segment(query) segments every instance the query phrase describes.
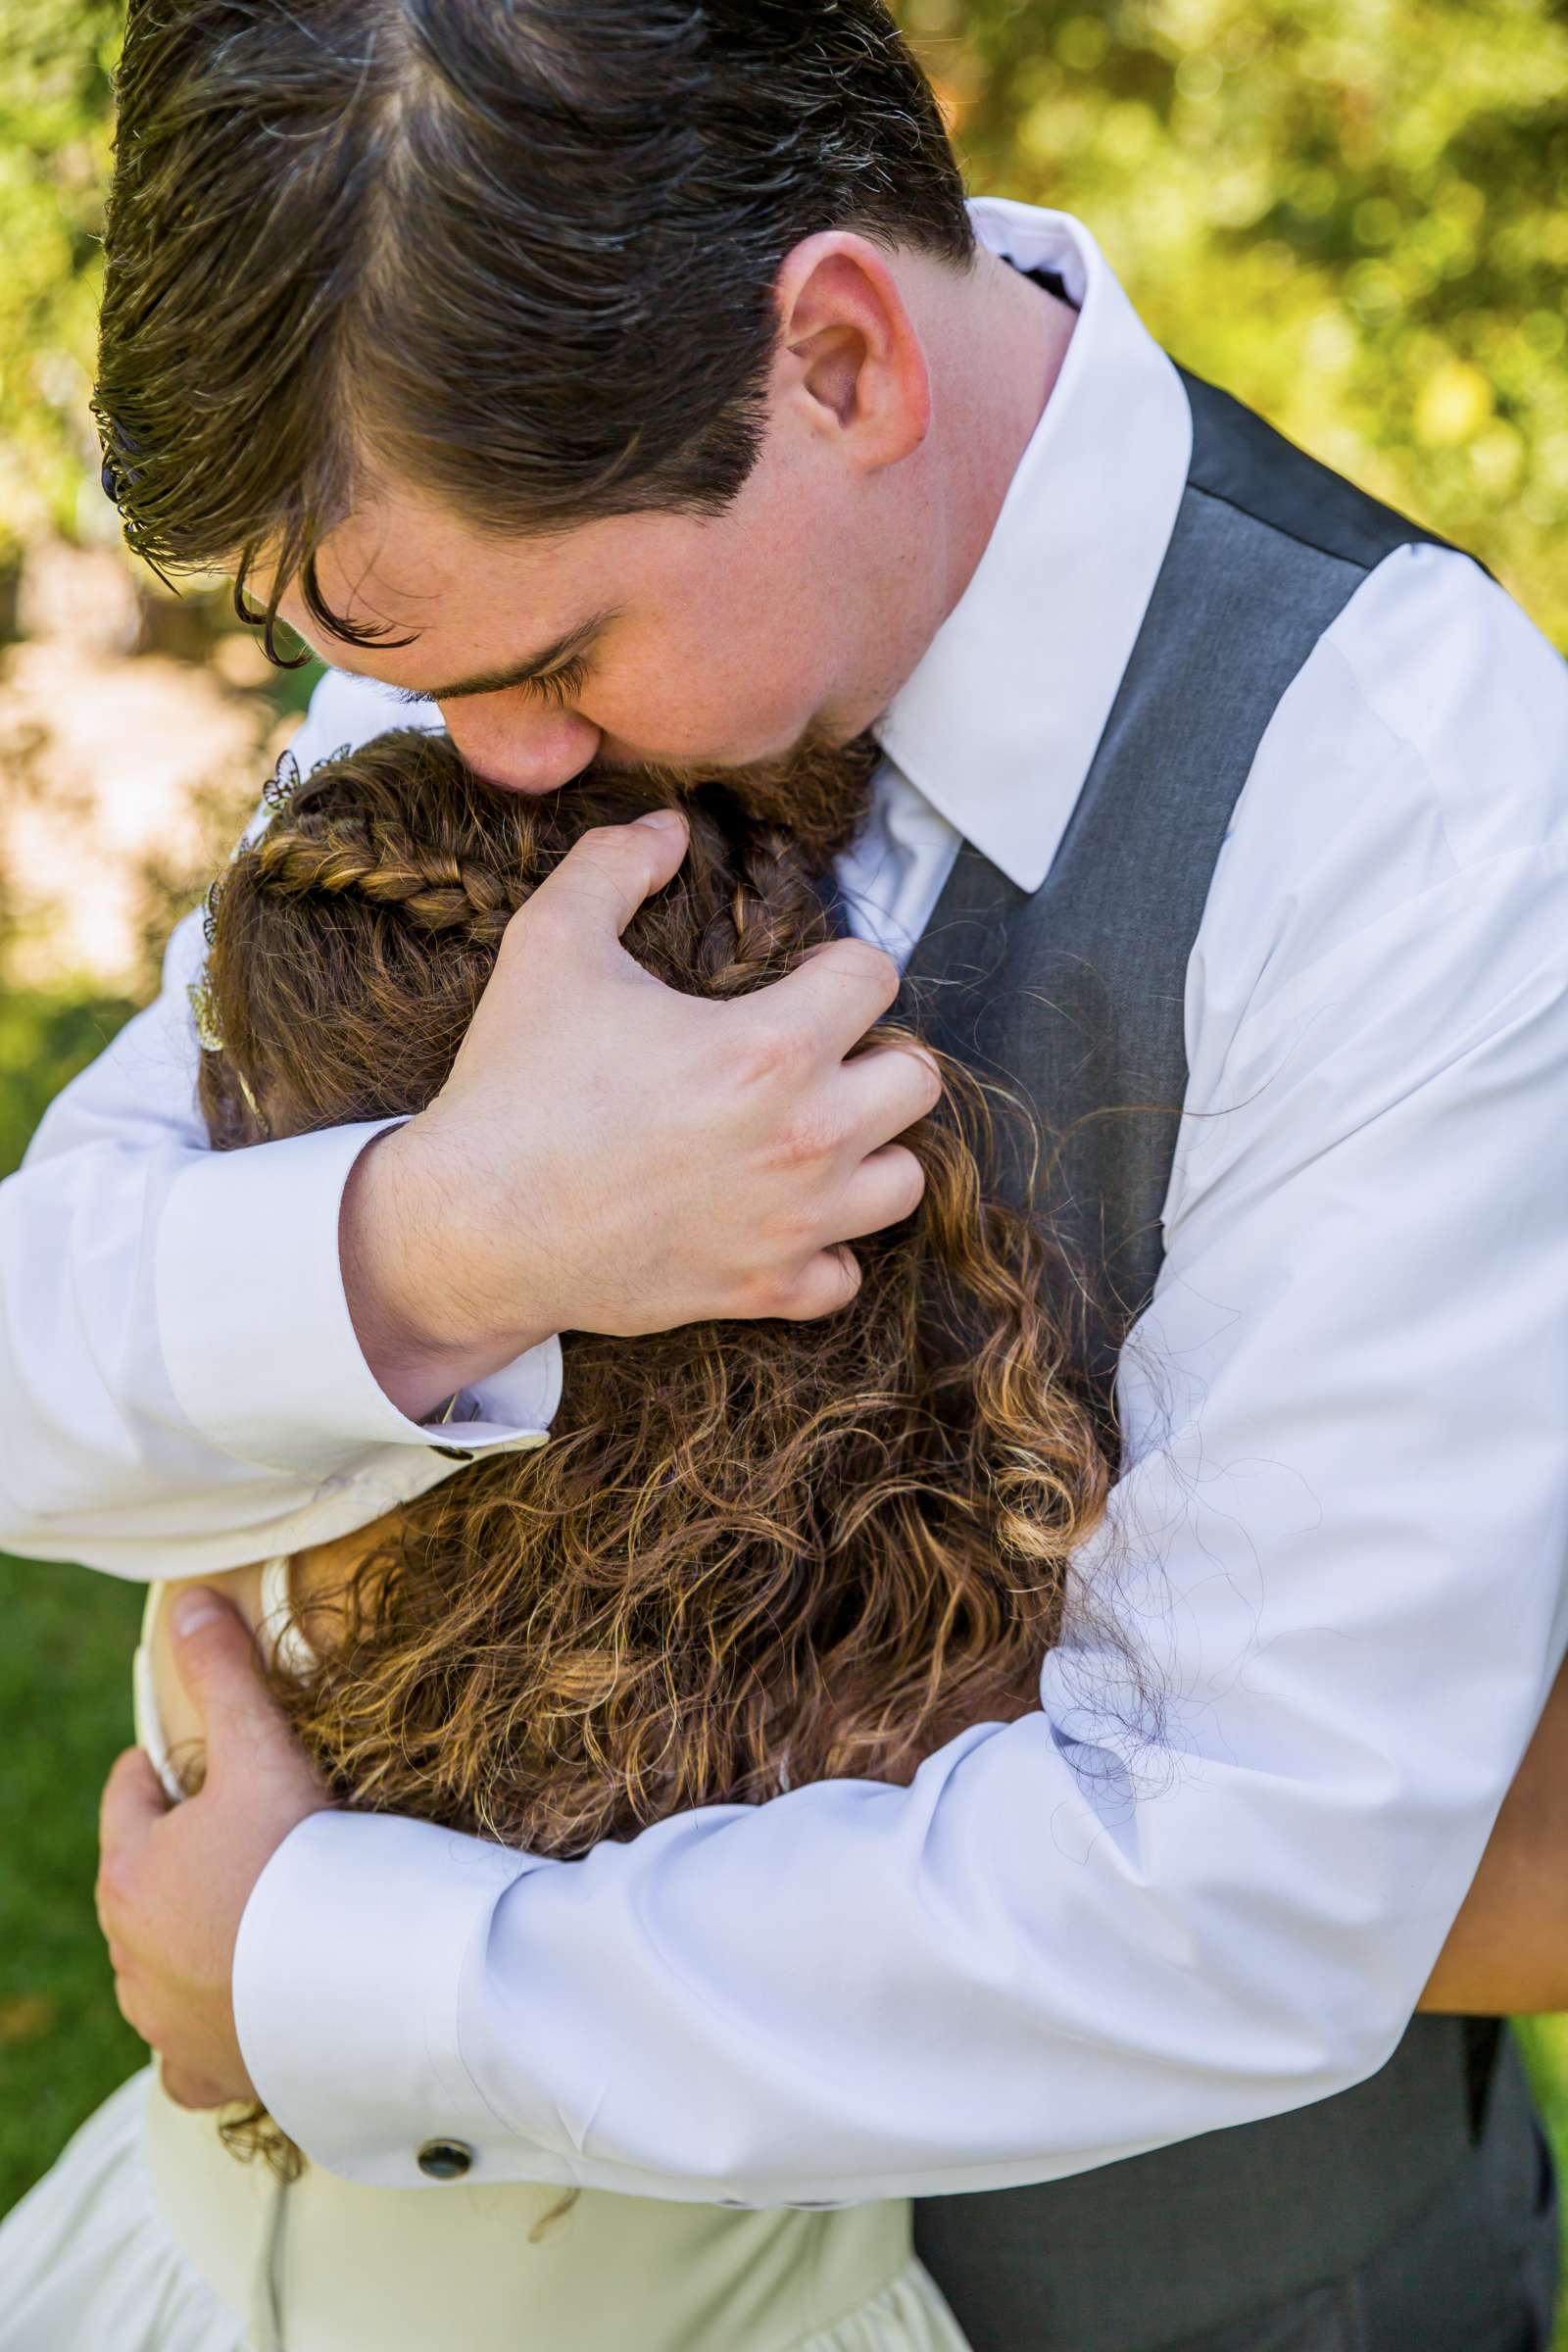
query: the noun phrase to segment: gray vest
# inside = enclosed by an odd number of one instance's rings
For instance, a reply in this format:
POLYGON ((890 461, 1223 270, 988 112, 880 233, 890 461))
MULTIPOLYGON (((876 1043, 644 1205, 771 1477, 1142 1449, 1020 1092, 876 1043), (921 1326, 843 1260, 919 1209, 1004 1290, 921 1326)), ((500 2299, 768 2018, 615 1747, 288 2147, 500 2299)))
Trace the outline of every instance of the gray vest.
MULTIPOLYGON (((1233 808, 1273 710, 1322 635, 1373 566, 1396 546, 1430 536, 1323 468, 1222 392, 1183 373, 1196 427, 1189 478, 1163 567, 1071 823, 1043 887, 1029 897, 966 845, 909 969, 908 1002, 924 1032, 972 1064, 1004 1075, 1028 1097, 1050 1146, 1049 1217, 1088 1283, 1074 1340, 1083 1376, 1103 1398, 1122 1333, 1152 1292, 1162 1257, 1161 1217, 1187 1078, 1183 1014, 1187 964, 1233 808)), ((916 2208, 916 2242, 978 2352, 1149 2352, 1226 2326, 1358 2268, 1435 2195, 1472 2148, 1497 2054, 1496 2029, 1480 2021, 1417 2018, 1383 2072, 1354 2089, 1301 2109, 1039 2187, 924 2201, 916 2208)))

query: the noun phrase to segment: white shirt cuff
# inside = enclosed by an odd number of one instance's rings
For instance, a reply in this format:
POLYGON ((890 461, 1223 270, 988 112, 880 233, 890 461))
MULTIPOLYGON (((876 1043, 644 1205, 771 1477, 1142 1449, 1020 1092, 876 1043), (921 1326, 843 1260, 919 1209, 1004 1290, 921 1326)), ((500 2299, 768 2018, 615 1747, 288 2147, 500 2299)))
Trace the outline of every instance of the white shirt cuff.
POLYGON ((170 1191, 157 1241, 157 1308, 166 1363, 176 1400, 204 1441, 234 1458, 308 1478, 351 1472, 366 1449, 388 1446, 434 1447, 460 1461, 482 1451, 543 1443, 560 1399, 562 1370, 559 1341, 549 1340, 456 1400, 450 1420, 426 1426, 407 1418, 384 1394, 360 1349, 344 1292, 339 1255, 339 1213, 348 1174, 367 1144, 399 1120, 352 1124, 230 1152, 196 1154, 170 1191))
MULTIPOLYGON (((323 1811, 305 1820, 277 1849, 253 1890, 241 1922, 232 1976, 236 2025, 247 2068, 270 2114, 316 2163, 368 2184, 394 2187, 429 2185, 418 2152, 431 2141, 459 2141, 472 2156, 471 2185, 486 2179, 486 2157, 510 2142, 514 2163, 491 2178, 515 2177, 515 2134, 491 2112, 463 2063, 458 2043, 461 1984, 470 1952, 484 1941, 496 1903, 517 1877, 551 1864, 402 1817, 323 1811)), ((531 2177, 570 2183, 571 2163, 542 2148, 527 2167, 531 2177)))

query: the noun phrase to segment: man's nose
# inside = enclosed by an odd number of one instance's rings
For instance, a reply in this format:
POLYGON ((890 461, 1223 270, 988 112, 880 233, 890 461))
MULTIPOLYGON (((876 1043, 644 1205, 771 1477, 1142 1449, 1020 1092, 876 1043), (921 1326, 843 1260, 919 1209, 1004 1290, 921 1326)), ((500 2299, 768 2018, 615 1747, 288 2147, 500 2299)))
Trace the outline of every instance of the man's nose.
POLYGON ((493 786, 527 794, 545 794, 568 782, 590 763, 600 747, 601 729, 572 711, 530 709, 518 694, 462 700, 442 707, 442 715, 451 738, 470 767, 493 786))

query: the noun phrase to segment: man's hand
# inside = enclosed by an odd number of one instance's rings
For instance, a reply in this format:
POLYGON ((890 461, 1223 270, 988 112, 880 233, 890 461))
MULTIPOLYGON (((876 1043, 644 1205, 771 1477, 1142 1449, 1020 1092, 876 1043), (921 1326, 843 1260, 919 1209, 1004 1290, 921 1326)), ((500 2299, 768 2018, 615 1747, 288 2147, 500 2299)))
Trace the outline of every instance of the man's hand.
POLYGON ((134 2030, 162 2056, 164 2085, 179 2104, 202 2109, 256 2096, 235 2034, 231 1984, 234 1951, 244 1906, 267 1862, 291 1830, 328 1800, 259 1679, 251 1637, 242 1617, 220 1595, 198 1586, 177 1596, 172 1614, 178 1670, 203 1718, 207 1776, 199 1794, 171 1807, 146 1753, 135 1747, 121 1755, 110 1776, 102 1802, 98 1916, 109 1946, 121 2010, 134 2030))
POLYGON ((892 959, 863 941, 834 941, 769 988, 725 1004, 684 996, 658 983, 623 950, 619 937, 645 898, 672 878, 687 846, 684 819, 666 812, 586 834, 514 919, 453 1074, 434 1104, 362 1155, 345 1195, 341 1235, 346 1290, 364 1353, 389 1396, 415 1418, 558 1330, 641 1335, 713 1317, 817 1317, 848 1302, 860 1279, 849 1243, 908 1215, 924 1189, 920 1164, 894 1139, 933 1107, 941 1086, 928 1056, 891 1048, 847 1057, 894 1002, 900 980, 892 959))

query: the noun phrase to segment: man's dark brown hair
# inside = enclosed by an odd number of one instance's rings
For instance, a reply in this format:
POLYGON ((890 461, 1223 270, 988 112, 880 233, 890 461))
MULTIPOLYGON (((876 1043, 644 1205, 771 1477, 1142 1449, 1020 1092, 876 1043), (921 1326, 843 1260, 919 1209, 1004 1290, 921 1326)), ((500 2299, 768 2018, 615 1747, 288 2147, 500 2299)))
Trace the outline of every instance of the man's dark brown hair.
POLYGON ((270 580, 268 646, 278 591, 296 577, 315 619, 359 643, 375 639, 326 609, 313 560, 321 538, 351 508, 366 464, 416 483, 472 521, 514 532, 644 510, 718 511, 754 465, 776 324, 771 293, 782 259, 807 234, 842 226, 966 264, 973 250, 960 180, 932 93, 880 0, 132 0, 122 68, 96 409, 129 545, 162 568, 237 564, 241 582, 264 556, 270 580))

